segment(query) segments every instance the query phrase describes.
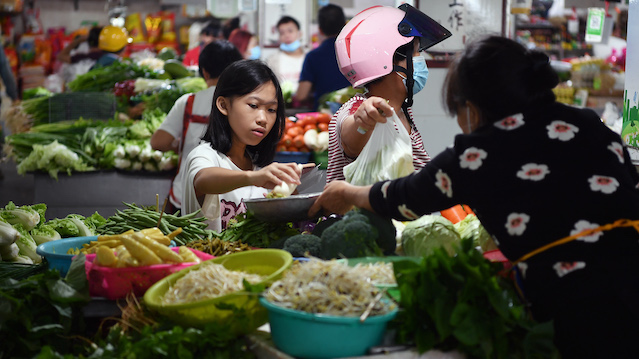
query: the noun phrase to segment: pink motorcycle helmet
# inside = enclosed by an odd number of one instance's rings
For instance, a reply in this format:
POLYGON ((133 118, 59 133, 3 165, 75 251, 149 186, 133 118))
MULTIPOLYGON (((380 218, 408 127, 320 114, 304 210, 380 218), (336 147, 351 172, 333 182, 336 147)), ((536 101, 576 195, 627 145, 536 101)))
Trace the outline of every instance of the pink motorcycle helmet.
MULTIPOLYGON (((419 52, 451 36, 451 33, 429 17, 410 5, 404 4, 397 8, 386 6, 374 6, 360 12, 347 23, 336 38, 335 44, 337 60, 342 73, 355 88, 364 86, 365 84, 390 73, 394 70, 393 57, 397 49, 403 45, 410 43, 416 36, 420 39, 419 52)), ((412 61, 407 61, 410 87, 410 93, 412 96, 412 61)), ((401 54, 407 58, 412 58, 413 49, 409 49, 406 54, 401 54)))

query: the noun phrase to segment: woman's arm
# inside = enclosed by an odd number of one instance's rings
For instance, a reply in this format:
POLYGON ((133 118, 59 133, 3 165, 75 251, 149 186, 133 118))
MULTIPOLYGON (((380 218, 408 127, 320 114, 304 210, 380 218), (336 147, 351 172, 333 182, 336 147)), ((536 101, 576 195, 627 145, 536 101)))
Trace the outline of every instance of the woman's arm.
POLYGON ((377 122, 386 122, 386 118, 383 114, 389 114, 393 111, 391 107, 384 98, 376 97, 372 97, 365 100, 352 115, 348 115, 342 122, 340 132, 342 146, 346 155, 352 158, 356 158, 361 152, 370 137, 373 130, 377 122))
POLYGON ((326 185, 322 193, 315 202, 308 212, 311 218, 322 209, 324 214, 344 214, 354 207, 362 208, 373 212, 373 210, 369 201, 369 193, 372 186, 355 186, 343 181, 334 181, 326 185))

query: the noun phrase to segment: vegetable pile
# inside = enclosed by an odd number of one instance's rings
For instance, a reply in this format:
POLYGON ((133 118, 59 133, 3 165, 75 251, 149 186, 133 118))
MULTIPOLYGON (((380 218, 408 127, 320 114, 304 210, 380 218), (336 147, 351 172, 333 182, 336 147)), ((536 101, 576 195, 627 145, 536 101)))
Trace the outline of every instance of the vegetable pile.
POLYGON ((337 316, 361 316, 370 304, 375 302, 369 316, 381 315, 389 312, 395 308, 394 304, 387 302, 374 300, 380 291, 357 271, 345 264, 334 261, 324 261, 312 258, 308 263, 299 264, 284 274, 283 278, 272 284, 265 294, 265 298, 272 303, 286 308, 298 310, 310 313, 318 313, 337 316))
POLYGON ((27 205, 18 207, 13 202, 9 202, 5 207, 0 209, 0 260, 8 262, 30 264, 38 264, 43 260, 36 252, 37 245, 64 237, 77 236, 89 236, 94 235, 96 226, 105 221, 97 212, 93 216, 86 218, 76 214, 70 214, 64 219, 54 219, 48 222, 45 220, 46 204, 27 205))
POLYGON ((140 207, 134 204, 124 203, 128 208, 121 210, 117 210, 115 215, 108 218, 104 224, 97 228, 98 235, 115 235, 123 233, 130 230, 139 231, 148 228, 158 227, 162 233, 168 234, 181 228, 181 232, 172 239, 179 245, 184 245, 189 242, 196 240, 213 238, 214 232, 205 228, 209 225, 205 221, 206 217, 197 217, 200 211, 179 217, 179 212, 172 214, 165 213, 161 215, 158 211, 140 207))
POLYGON ((470 240, 460 241, 456 256, 452 257, 444 248, 435 248, 430 256, 424 256, 420 263, 406 260, 394 262, 394 270, 401 295, 399 304, 404 310, 399 313, 397 320, 398 338, 400 342, 415 345, 420 353, 436 348, 444 351, 458 350, 473 358, 551 358, 554 350, 552 343, 552 323, 539 324, 530 320, 511 283, 496 274, 504 267, 486 260, 470 240))

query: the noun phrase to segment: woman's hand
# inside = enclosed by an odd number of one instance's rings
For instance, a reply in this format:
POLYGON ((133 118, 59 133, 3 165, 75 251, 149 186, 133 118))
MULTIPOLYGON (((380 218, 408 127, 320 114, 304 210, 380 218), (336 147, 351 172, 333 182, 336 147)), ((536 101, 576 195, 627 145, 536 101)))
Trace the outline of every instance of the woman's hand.
POLYGON ((386 117, 390 116, 392 112, 392 108, 384 98, 374 96, 365 100, 359 107, 353 115, 354 122, 360 133, 370 131, 368 130, 373 130, 377 122, 386 123, 386 117))
POLYGON ((370 137, 375 126, 378 122, 382 123, 386 122, 386 117, 392 115, 392 108, 385 99, 378 97, 370 97, 361 103, 355 112, 344 119, 341 126, 341 138, 342 146, 346 155, 352 158, 357 158, 370 137))
POLYGON ((296 163, 279 163, 275 162, 257 171, 249 172, 251 175, 250 181, 252 185, 262 187, 269 189, 272 189, 283 182, 297 185, 301 184, 300 179, 301 171, 296 163))
POLYGON ((344 181, 333 181, 325 186, 324 190, 311 207, 308 212, 309 216, 314 217, 320 210, 324 215, 337 214, 343 214, 351 210, 354 206, 372 211, 368 197, 371 186, 360 187, 352 185, 344 181))

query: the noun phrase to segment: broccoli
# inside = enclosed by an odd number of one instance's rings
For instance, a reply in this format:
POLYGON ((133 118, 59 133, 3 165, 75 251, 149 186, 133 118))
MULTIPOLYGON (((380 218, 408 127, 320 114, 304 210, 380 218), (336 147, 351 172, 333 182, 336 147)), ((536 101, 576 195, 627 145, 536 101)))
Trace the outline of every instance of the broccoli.
POLYGON ((305 257, 307 253, 311 256, 318 257, 320 253, 320 244, 321 238, 311 234, 300 234, 289 237, 285 242, 283 249, 291 253, 292 257, 305 257))
POLYGON ((324 230, 321 236, 320 251, 320 258, 327 259, 338 258, 343 257, 350 258, 372 256, 381 256, 382 252, 376 242, 378 235, 377 229, 371 224, 366 216, 356 211, 350 211, 339 221, 324 230))

